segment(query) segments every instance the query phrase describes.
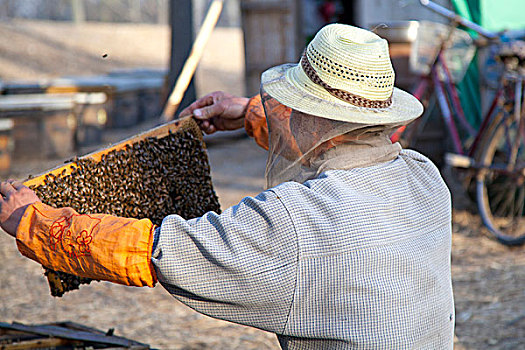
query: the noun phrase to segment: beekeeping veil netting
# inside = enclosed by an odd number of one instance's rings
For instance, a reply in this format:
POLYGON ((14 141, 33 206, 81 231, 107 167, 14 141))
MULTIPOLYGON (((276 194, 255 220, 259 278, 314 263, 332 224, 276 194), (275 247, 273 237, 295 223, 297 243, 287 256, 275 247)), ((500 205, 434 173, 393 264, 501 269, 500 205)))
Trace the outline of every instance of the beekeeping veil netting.
POLYGON ((269 153, 265 172, 266 186, 270 188, 287 181, 293 181, 301 183, 316 177, 325 171, 339 169, 345 170, 353 168, 365 167, 393 160, 399 154, 401 147, 398 143, 392 144, 390 140, 390 134, 401 124, 375 125, 338 121, 303 113, 285 106, 272 97, 261 86, 261 95, 269 131, 269 153))

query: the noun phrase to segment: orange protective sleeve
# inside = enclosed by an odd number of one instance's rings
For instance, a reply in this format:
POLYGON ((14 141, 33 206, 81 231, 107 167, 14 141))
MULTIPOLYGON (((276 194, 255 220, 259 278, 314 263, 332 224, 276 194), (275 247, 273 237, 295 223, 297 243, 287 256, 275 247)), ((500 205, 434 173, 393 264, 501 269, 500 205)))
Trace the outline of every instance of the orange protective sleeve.
POLYGON ((16 238, 19 251, 25 256, 51 269, 93 279, 105 280, 121 284, 133 286, 154 286, 157 280, 151 260, 154 226, 149 219, 138 220, 101 214, 79 214, 71 208, 54 208, 38 201, 27 208, 17 229, 16 238))
MULTIPOLYGON (((257 144, 269 151, 269 135, 267 119, 262 102, 260 94, 250 98, 245 115, 245 129, 248 135, 254 138, 257 144)), ((290 154, 282 154, 295 159, 301 155, 300 151, 290 129, 290 117, 292 109, 283 105, 274 99, 272 103, 268 103, 267 107, 272 122, 272 127, 276 127, 281 140, 287 146, 281 148, 289 150, 290 154)))
POLYGON ((269 149, 269 143, 268 128, 263 106, 262 103, 260 93, 250 99, 246 110, 245 117, 245 129, 247 133, 250 137, 253 137, 258 145, 267 150, 269 149))

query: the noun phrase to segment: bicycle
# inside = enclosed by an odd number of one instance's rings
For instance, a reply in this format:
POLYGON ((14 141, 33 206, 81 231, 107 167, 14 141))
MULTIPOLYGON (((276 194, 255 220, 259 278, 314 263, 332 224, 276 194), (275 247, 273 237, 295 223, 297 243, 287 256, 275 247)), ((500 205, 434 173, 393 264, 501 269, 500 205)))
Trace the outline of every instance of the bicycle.
POLYGON ((500 243, 507 245, 520 245, 525 243, 525 99, 523 88, 525 77, 525 42, 516 40, 506 43, 504 35, 492 33, 479 26, 428 0, 419 0, 422 4, 452 21, 450 26, 435 23, 421 22, 411 57, 411 69, 420 74, 421 78, 414 91, 414 95, 426 105, 426 113, 405 129, 400 129, 391 137, 394 142, 402 136, 405 147, 413 144, 429 118, 434 105, 438 105, 452 143, 454 152, 445 154, 445 164, 453 168, 467 171, 465 186, 475 194, 477 207, 484 224, 500 243), (474 54, 476 44, 468 33, 457 28, 460 24, 478 33, 484 40, 484 45, 496 45, 498 52, 495 56, 503 68, 492 102, 477 131, 468 121, 462 107, 455 84, 461 80, 474 54), (442 39, 438 48, 429 49, 428 45, 436 35, 442 39), (425 30, 431 37, 425 38, 425 30))

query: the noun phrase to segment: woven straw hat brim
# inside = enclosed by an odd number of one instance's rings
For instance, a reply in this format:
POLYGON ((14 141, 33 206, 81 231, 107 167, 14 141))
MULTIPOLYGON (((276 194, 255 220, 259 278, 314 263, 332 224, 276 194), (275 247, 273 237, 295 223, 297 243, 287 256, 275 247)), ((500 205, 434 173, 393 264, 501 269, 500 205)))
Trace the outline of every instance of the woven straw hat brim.
POLYGON ((271 96, 284 105, 301 112, 329 119, 340 121, 374 125, 397 124, 405 124, 419 117, 423 112, 423 107, 419 100, 409 93, 397 88, 393 90, 391 107, 386 108, 368 108, 356 106, 338 99, 329 93, 322 87, 312 82, 298 64, 284 64, 267 70, 262 74, 261 81, 262 88, 271 96))

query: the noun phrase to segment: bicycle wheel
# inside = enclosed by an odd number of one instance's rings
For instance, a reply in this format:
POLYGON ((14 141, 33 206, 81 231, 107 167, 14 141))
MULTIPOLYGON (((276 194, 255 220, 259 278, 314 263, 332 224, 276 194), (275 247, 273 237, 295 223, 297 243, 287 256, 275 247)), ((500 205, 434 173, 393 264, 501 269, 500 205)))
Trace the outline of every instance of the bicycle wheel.
POLYGON ((520 245, 525 243, 525 147, 523 133, 518 130, 518 124, 510 118, 505 118, 495 129, 491 137, 487 139, 482 145, 478 164, 479 168, 476 177, 476 188, 477 202, 480 214, 484 223, 500 242, 506 245, 520 245))

